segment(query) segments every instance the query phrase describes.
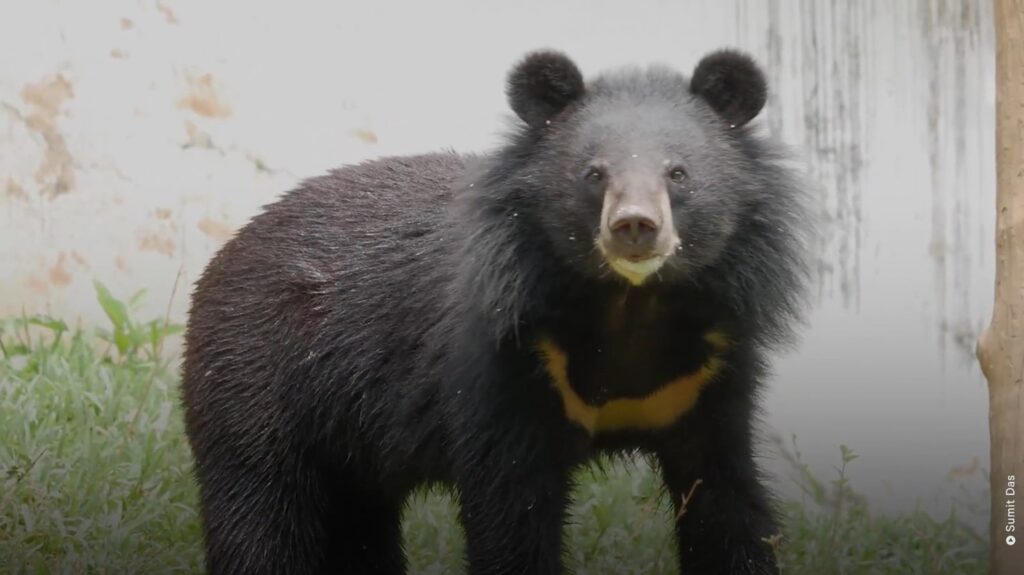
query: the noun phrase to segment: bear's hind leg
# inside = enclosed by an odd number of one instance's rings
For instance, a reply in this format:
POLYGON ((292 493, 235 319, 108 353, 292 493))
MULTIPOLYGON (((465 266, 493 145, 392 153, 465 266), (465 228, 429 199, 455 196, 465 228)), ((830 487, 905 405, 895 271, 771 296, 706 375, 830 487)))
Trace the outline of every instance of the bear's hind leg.
POLYGON ((337 573, 399 575, 404 574, 404 557, 400 544, 400 507, 369 490, 360 488, 343 477, 292 461, 256 464, 222 460, 197 466, 201 497, 207 568, 210 575, 233 574, 304 574, 337 573))
POLYGON ((406 562, 401 537, 401 503, 383 495, 375 489, 368 489, 352 481, 342 480, 335 484, 336 494, 333 507, 329 512, 330 539, 329 548, 330 562, 344 567, 342 572, 357 575, 404 575, 406 562))

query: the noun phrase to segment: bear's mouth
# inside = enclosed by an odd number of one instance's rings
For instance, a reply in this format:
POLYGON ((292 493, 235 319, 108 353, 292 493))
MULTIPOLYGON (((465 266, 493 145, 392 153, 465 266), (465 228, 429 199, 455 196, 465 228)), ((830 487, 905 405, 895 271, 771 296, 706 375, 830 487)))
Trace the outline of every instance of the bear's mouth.
POLYGON ((609 266, 617 273, 626 279, 634 286, 639 286, 649 277, 659 270, 667 258, 667 256, 660 254, 657 254, 646 257, 632 257, 628 258, 616 257, 611 257, 607 259, 609 266))
POLYGON ((608 242, 603 235, 599 235, 595 240, 596 247, 607 265, 617 274, 625 279, 633 286, 640 286, 651 276, 655 274, 676 251, 681 239, 674 233, 668 234, 663 233, 658 239, 652 249, 638 250, 622 249, 629 246, 623 246, 608 242))

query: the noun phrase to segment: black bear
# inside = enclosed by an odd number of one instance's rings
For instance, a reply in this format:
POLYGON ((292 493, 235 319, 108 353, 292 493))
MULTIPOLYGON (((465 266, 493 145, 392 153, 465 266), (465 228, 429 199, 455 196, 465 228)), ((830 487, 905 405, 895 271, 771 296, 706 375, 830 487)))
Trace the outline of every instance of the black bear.
POLYGON ((777 566, 769 538, 776 533, 772 506, 754 461, 752 425, 769 352, 792 337, 804 304, 808 218, 803 187, 779 147, 749 124, 766 103, 766 76, 747 54, 725 49, 705 55, 689 78, 664 67, 622 69, 585 81, 575 63, 557 51, 535 51, 516 64, 506 82, 511 108, 522 121, 495 153, 475 157, 446 153, 370 161, 306 181, 255 217, 212 259, 195 288, 187 329, 183 389, 187 434, 195 457, 207 565, 210 573, 405 573, 399 521, 406 497, 419 485, 442 484, 455 488, 466 539, 466 563, 469 574, 554 574, 564 572, 562 534, 573 471, 600 452, 640 452, 656 463, 675 507, 678 561, 685 573, 775 573, 777 566))

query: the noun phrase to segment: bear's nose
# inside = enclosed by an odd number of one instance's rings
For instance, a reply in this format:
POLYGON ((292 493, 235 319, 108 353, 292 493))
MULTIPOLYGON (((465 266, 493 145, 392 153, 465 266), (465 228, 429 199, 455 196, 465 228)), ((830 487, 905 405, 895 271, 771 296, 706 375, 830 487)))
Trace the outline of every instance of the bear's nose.
POLYGON ((637 255, 648 251, 653 247, 659 231, 659 226, 654 219, 642 211, 635 209, 626 209, 619 212, 611 222, 609 227, 615 241, 629 247, 631 252, 637 255))

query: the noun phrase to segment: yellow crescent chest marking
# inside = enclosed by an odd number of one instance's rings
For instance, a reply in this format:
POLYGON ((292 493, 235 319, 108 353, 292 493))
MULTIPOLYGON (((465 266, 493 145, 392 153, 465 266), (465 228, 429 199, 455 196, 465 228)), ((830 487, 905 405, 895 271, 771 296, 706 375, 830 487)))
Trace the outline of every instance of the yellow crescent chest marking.
MULTIPOLYGON (((631 429, 656 429, 668 426, 694 406, 702 388, 713 379, 722 366, 722 360, 713 354, 696 372, 673 379, 646 397, 614 399, 597 406, 587 404, 571 387, 567 373, 568 358, 564 351, 548 338, 542 338, 537 345, 553 387, 561 397, 567 418, 581 426, 592 436, 598 433, 631 429)), ((718 353, 729 345, 726 336, 718 332, 709 332, 704 338, 718 353)))

